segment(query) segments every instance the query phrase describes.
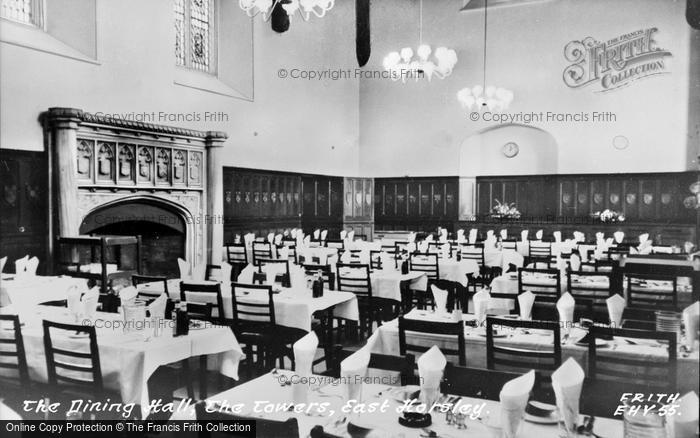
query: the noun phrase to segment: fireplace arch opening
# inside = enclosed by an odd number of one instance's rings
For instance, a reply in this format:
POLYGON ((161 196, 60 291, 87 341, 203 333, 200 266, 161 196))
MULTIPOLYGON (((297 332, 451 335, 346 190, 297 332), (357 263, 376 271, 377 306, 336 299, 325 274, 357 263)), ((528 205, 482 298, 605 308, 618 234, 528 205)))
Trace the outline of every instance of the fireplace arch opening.
POLYGON ((177 258, 189 259, 187 255, 188 247, 188 227, 189 223, 182 209, 163 201, 150 198, 131 198, 120 200, 98 207, 86 215, 79 228, 80 235, 136 235, 141 236, 142 246, 141 250, 142 258, 141 262, 142 274, 149 275, 162 275, 171 278, 179 277, 177 258))

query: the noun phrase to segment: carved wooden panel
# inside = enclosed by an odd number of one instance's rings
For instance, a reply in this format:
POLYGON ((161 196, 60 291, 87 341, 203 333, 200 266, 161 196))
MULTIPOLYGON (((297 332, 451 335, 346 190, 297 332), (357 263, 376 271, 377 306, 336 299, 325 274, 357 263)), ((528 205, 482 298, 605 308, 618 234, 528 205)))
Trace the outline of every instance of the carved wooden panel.
POLYGON ((80 180, 92 181, 94 170, 94 155, 95 141, 86 139, 78 139, 77 142, 76 166, 77 178, 80 180))

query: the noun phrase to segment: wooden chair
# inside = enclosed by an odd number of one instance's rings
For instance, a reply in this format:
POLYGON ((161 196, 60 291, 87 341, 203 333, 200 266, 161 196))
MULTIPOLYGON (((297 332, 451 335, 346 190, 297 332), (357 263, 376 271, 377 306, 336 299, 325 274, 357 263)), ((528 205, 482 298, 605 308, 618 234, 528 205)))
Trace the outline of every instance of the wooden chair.
POLYGON ((551 246, 551 242, 547 242, 535 240, 531 240, 529 243, 528 258, 528 263, 535 263, 535 267, 543 263, 545 264, 548 270, 551 266, 551 259, 552 255, 551 246))
MULTIPOLYGON (((196 416, 198 421, 207 421, 211 423, 218 423, 222 421, 231 422, 252 422, 255 426, 255 437, 260 438, 299 437, 299 430, 298 421, 294 416, 285 421, 277 421, 255 417, 245 417, 226 412, 219 412, 217 408, 214 412, 208 412, 206 402, 202 401, 195 405, 196 416)), ((211 437, 211 433, 206 430, 198 433, 198 437, 205 438, 211 437)), ((241 436, 240 432, 220 432, 225 436, 241 436)))
MULTIPOLYGON (((230 278, 222 278, 222 266, 214 264, 207 264, 205 270, 205 277, 204 277, 206 281, 212 281, 229 282, 233 280, 230 278)), ((233 277, 233 270, 231 273, 233 277)))
MULTIPOLYGON (((296 245, 290 245, 285 247, 288 249, 288 261, 294 264, 298 264, 299 262, 299 258, 296 245)), ((279 250, 278 253, 279 255, 279 250)))
MULTIPOLYGON (((16 358, 16 363, 3 360, 0 364, 0 368, 7 369, 16 369, 18 374, 18 378, 17 382, 23 387, 29 387, 30 381, 26 356, 20 321, 18 315, 0 314, 0 335, 12 333, 12 337, 0 336, 0 345, 14 345, 14 350, 10 350, 5 348, 0 349, 0 357, 7 358, 16 358)), ((4 386, 5 378, 0 377, 0 386, 4 386)))
POLYGON ((258 272, 260 273, 264 273, 264 266, 274 265, 278 266, 283 265, 282 273, 277 275, 275 281, 280 281, 283 287, 291 287, 291 281, 289 260, 269 259, 265 259, 261 258, 257 260, 258 272))
POLYGON ((253 264, 257 266, 260 259, 274 259, 274 248, 272 243, 266 242, 256 242, 258 241, 252 243, 252 250, 253 264))
POLYGON ((233 266, 239 264, 245 266, 249 263, 245 244, 229 244, 225 246, 226 250, 227 258, 227 262, 233 266))
POLYGON ((512 372, 463 367, 456 366, 448 362, 444 372, 441 388, 443 394, 457 395, 465 397, 476 398, 490 400, 499 400, 500 393, 504 384, 520 376, 522 374, 512 372))
POLYGON ((505 239, 501 239, 502 249, 507 250, 517 250, 517 239, 513 238, 509 238, 505 239))
POLYGON ((569 270, 567 273, 567 289, 577 303, 582 300, 587 300, 591 301, 592 311, 594 312, 593 319, 607 322, 608 317, 606 300, 612 295, 611 288, 612 282, 611 273, 579 272, 574 273, 569 270), (607 280, 607 285, 602 281, 595 280, 607 280))
MULTIPOLYGON (((400 380, 396 386, 402 386, 415 384, 416 380, 414 371, 416 366, 415 356, 411 354, 407 354, 399 356, 371 353, 368 368, 375 369, 398 372, 400 380)), ((340 363, 349 356, 355 353, 355 351, 346 349, 342 349, 342 346, 336 346, 336 351, 330 372, 328 374, 334 377, 340 377, 340 363)))
POLYGON ((674 311, 678 310, 677 276, 667 276, 656 274, 636 274, 628 273, 625 274, 627 281, 627 307, 633 307, 660 310, 670 310, 674 311), (670 289, 663 289, 648 287, 644 285, 649 281, 664 282, 670 286, 670 289))
POLYGON ((212 304, 212 320, 221 322, 225 320, 223 301, 220 283, 206 284, 181 281, 180 284, 180 301, 189 301, 187 295, 189 293, 196 293, 203 294, 203 296, 210 295, 213 297, 211 298, 207 297, 204 301, 201 299, 196 299, 191 301, 200 303, 204 302, 208 302, 212 304))
MULTIPOLYGON (((588 340, 588 375, 591 379, 608 380, 613 380, 617 382, 626 382, 632 385, 652 385, 665 392, 677 392, 677 333, 629 329, 623 329, 594 326, 589 329, 588 340), (668 345, 666 359, 659 361, 652 360, 648 356, 632 357, 621 357, 613 352, 602 350, 598 351, 596 344, 596 339, 608 339, 612 337, 621 337, 629 339, 650 340, 661 342, 668 345)), ((636 392, 631 389, 626 392, 636 392)))
POLYGON ((372 250, 370 250, 370 268, 373 270, 379 270, 383 268, 382 264, 381 255, 382 251, 372 250))
POLYGON ((518 268, 518 295, 529 290, 544 302, 548 302, 555 303, 560 298, 561 292, 561 280, 560 271, 556 269, 548 269, 518 268))
POLYGON ((423 308, 433 305, 432 293, 430 291, 430 285, 437 284, 440 278, 439 269, 438 254, 422 253, 415 252, 409 256, 409 269, 412 271, 423 272, 426 276, 428 280, 428 285, 427 290, 423 292, 415 291, 416 295, 415 303, 419 308, 423 308))
POLYGON ((167 277, 163 276, 150 276, 134 274, 132 276, 132 282, 133 286, 137 288, 138 297, 142 297, 147 299, 156 298, 160 296, 164 293, 168 296, 168 286, 167 277), (139 288, 139 284, 140 285, 145 283, 162 283, 162 289, 154 290, 144 290, 139 288))
POLYGON ((399 319, 399 346, 401 355, 405 355, 408 351, 421 352, 427 351, 429 347, 413 344, 408 344, 406 336, 406 332, 414 332, 428 334, 434 334, 454 336, 457 344, 457 348, 442 348, 441 351, 446 355, 453 355, 457 356, 460 365, 466 366, 466 357, 464 333, 464 325, 460 322, 440 322, 409 319, 400 316, 399 319))
POLYGON ((594 263, 594 268, 595 272, 612 272, 614 267, 618 262, 613 260, 600 260, 596 259, 594 263))
POLYGON ((380 326, 382 323, 381 316, 384 311, 385 306, 389 304, 388 300, 384 300, 373 296, 369 265, 357 264, 347 264, 340 263, 336 264, 337 274, 338 291, 353 292, 357 296, 360 313, 360 333, 369 336, 372 331, 372 326, 375 321, 380 326))
POLYGON ((459 245, 458 250, 461 258, 465 260, 474 260, 477 264, 479 268, 479 275, 470 277, 470 285, 473 286, 473 292, 476 293, 477 287, 482 288, 486 286, 490 282, 492 271, 488 269, 485 263, 485 249, 483 243, 476 243, 472 244, 468 243, 463 243, 459 245))
POLYGON ((609 248, 604 253, 608 261, 614 261, 618 260, 623 256, 629 254, 630 248, 631 247, 618 244, 618 246, 614 246, 609 248))
POLYGON ((533 369, 553 371, 561 365, 561 347, 560 326, 559 322, 547 321, 529 321, 492 317, 487 317, 487 368, 494 371, 500 365, 510 369, 528 370, 533 369), (497 346, 493 334, 494 327, 510 330, 525 329, 533 329, 551 331, 553 336, 552 350, 529 350, 523 347, 516 348, 503 346, 497 346))
POLYGON ((237 338, 243 345, 250 372, 255 366, 259 369, 271 366, 274 332, 276 321, 272 287, 268 285, 253 285, 233 282, 231 286, 232 290, 232 315, 231 326, 237 338), (260 295, 267 295, 267 300, 253 299, 246 299, 246 296, 260 291, 260 295))

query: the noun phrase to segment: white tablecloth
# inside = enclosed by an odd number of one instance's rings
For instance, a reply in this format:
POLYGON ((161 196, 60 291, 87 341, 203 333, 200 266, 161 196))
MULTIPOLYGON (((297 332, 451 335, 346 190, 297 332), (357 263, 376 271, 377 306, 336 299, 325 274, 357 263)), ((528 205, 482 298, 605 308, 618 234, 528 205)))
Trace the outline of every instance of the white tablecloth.
MULTIPOLYGON (((241 405, 241 415, 246 417, 261 418, 277 421, 284 421, 292 417, 297 418, 300 438, 308 437, 311 429, 317 425, 323 426, 325 432, 338 436, 347 436, 347 425, 337 420, 349 416, 340 409, 346 402, 345 385, 322 376, 310 376, 308 385, 308 403, 328 404, 325 414, 313 415, 284 411, 268 414, 261 412, 263 406, 289 404, 293 402, 295 386, 300 385, 293 371, 280 370, 276 375, 266 374, 246 383, 211 397, 208 400, 213 410, 217 404, 226 403, 227 407, 241 405), (281 386, 279 381, 298 382, 291 385, 281 386)), ((355 416, 352 421, 372 429, 369 436, 419 438, 425 436, 425 430, 418 428, 408 428, 398 424, 398 419, 401 415, 396 410, 404 405, 389 393, 393 379, 388 383, 362 383, 361 400, 367 406, 372 403, 378 407, 384 403, 386 408, 381 408, 355 416)), ((484 423, 500 423, 500 409, 498 401, 461 397, 461 406, 478 406, 479 412, 471 419, 467 414, 467 429, 460 430, 446 423, 445 414, 437 411, 432 413, 432 423, 430 428, 438 437, 451 438, 467 436, 477 438, 490 438, 494 436, 484 423)), ((546 425, 523 421, 518 437, 527 437, 554 438, 558 436, 557 424, 546 425)), ((597 417, 594 431, 604 437, 621 437, 623 432, 623 421, 597 417)), ((184 410, 172 415, 171 420, 196 420, 196 415, 193 410, 184 410)))
MULTIPOLYGON (((315 312, 332 308, 334 316, 355 321, 359 320, 359 313, 357 299, 354 293, 324 290, 324 296, 317 298, 312 298, 311 291, 304 288, 282 288, 281 292, 274 296, 274 300, 276 323, 283 326, 299 328, 307 331, 311 330, 312 319, 315 312)), ((224 311, 224 317, 232 319, 232 306, 231 287, 229 283, 221 283, 224 311)), ((213 294, 189 292, 187 296, 188 301, 201 302, 215 302, 213 294)), ((180 280, 168 280, 169 296, 174 299, 180 299, 180 280)), ((246 295, 239 295, 240 299, 247 301, 267 302, 267 293, 251 293, 246 295)), ((154 290, 158 290, 159 284, 155 283, 142 286, 154 290)))
POLYGON ((452 258, 443 258, 438 261, 440 279, 459 283, 466 287, 468 284, 468 280, 467 275, 470 274, 478 275, 479 271, 478 263, 474 260, 469 259, 465 259, 458 261, 452 258))
POLYGON ((6 305, 10 303, 16 306, 34 306, 47 301, 65 300, 69 289, 73 286, 86 289, 87 280, 85 279, 62 276, 38 276, 34 277, 29 277, 22 280, 4 279, 0 284, 0 305, 6 305))
MULTIPOLYGON (((98 312, 92 322, 96 328, 100 361, 104 384, 106 388, 120 391, 123 403, 136 403, 141 405, 144 418, 148 413, 149 396, 147 382, 152 373, 160 366, 172 363, 191 357, 202 355, 213 355, 209 365, 216 366, 222 374, 238 379, 238 363, 244 355, 240 346, 230 328, 206 326, 201 329, 191 329, 187 336, 173 337, 171 324, 167 320, 161 336, 152 338, 153 330, 146 329, 136 332, 123 332, 123 319, 119 314, 98 312)), ((27 359, 31 379, 46 382, 47 376, 42 319, 72 324, 77 323, 66 309, 46 306, 36 306, 30 313, 19 312, 27 359)), ((69 350, 87 351, 89 340, 85 338, 60 337, 58 331, 51 331, 55 346, 69 350)))
POLYGON ((485 265, 489 267, 500 267, 505 271, 511 263, 518 267, 523 267, 524 263, 524 257, 515 250, 511 249, 504 249, 502 250, 495 249, 491 250, 485 250, 484 257, 485 265))
MULTIPOLYGON (((654 342, 647 345, 631 345, 623 340, 614 340, 609 348, 600 349, 599 354, 604 355, 608 354, 637 359, 642 358, 648 361, 660 360, 667 354, 664 346, 654 342)), ((466 359, 468 367, 486 368, 486 337, 484 328, 479 329, 465 326, 466 359)), ((377 331, 378 336, 372 347, 374 352, 399 356, 398 319, 384 323, 377 331)), ((509 332, 508 337, 495 340, 501 344, 512 347, 525 346, 529 349, 552 349, 552 336, 538 333, 526 334, 516 331, 509 332)), ((681 388, 688 390, 693 389, 697 390, 697 376, 700 371, 700 362, 697 346, 689 357, 678 357, 678 382, 681 388)), ((582 329, 574 328, 568 341, 562 344, 562 361, 572 356, 586 371, 588 363, 588 347, 575 344, 585 333, 582 329)), ((407 343, 429 347, 436 345, 440 348, 456 348, 454 338, 441 335, 410 332, 407 336, 407 343)), ((443 316, 427 311, 422 311, 414 309, 405 316, 409 318, 451 322, 451 315, 443 316)), ((474 315, 463 315, 465 321, 475 319, 474 315)))

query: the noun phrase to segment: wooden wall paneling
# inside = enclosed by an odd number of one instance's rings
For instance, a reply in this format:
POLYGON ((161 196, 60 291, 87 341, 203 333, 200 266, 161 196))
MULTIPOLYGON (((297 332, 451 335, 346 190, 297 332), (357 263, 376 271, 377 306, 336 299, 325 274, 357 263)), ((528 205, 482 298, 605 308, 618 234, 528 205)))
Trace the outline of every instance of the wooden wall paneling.
POLYGON ((500 200, 508 204, 514 203, 518 206, 517 191, 517 187, 518 181, 507 181, 503 183, 503 199, 500 200))
POLYGON ((488 181, 477 181, 477 214, 486 215, 491 211, 492 193, 492 182, 488 181))
POLYGON ((575 215, 580 217, 590 215, 590 181, 582 179, 574 181, 575 203, 575 215))
POLYGON ((640 200, 639 191, 639 181, 635 179, 625 179, 623 182, 623 210, 627 219, 632 220, 639 219, 639 204, 640 200))
POLYGON ((576 211, 575 208, 575 200, 574 185, 573 181, 569 180, 563 180, 559 182, 559 216, 574 216, 576 211))
POLYGON ((606 208, 614 211, 621 212, 623 211, 624 196, 623 191, 622 181, 619 179, 613 178, 608 181, 608 187, 606 199, 606 208))
POLYGON ((424 218, 432 216, 432 207, 431 203, 432 191, 432 184, 429 182, 420 182, 416 183, 418 188, 419 198, 419 217, 424 218))
POLYGON ((605 209, 606 201, 606 187, 607 183, 603 178, 591 181, 590 186, 590 209, 591 213, 594 213, 602 211, 605 209))
POLYGON ((343 190, 343 179, 334 177, 330 179, 329 190, 330 202, 329 200, 330 208, 329 216, 337 221, 342 221, 343 213, 343 202, 342 198, 343 190))
POLYGON ((639 181, 639 186, 640 190, 639 197, 639 220, 653 220, 658 214, 657 210, 658 196, 658 180, 652 180, 644 179, 639 181))
POLYGON ((302 189, 302 193, 301 214, 303 218, 308 217, 316 217, 316 182, 313 178, 309 177, 302 177, 301 182, 302 189))
POLYGON ((396 216, 404 217, 408 217, 409 205, 408 184, 404 181, 400 181, 391 184, 395 189, 395 202, 396 216))
POLYGON ((373 184, 373 180, 370 178, 364 178, 363 181, 364 203, 363 210, 363 217, 371 221, 373 218, 373 211, 374 207, 372 198, 374 191, 373 184))
POLYGON ((459 211, 459 181, 448 181, 445 185, 445 213, 444 215, 448 218, 454 218, 458 217, 459 211))

